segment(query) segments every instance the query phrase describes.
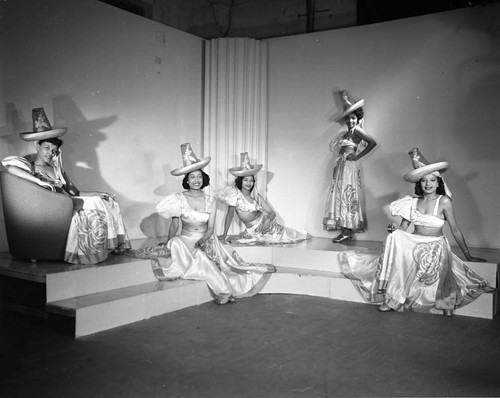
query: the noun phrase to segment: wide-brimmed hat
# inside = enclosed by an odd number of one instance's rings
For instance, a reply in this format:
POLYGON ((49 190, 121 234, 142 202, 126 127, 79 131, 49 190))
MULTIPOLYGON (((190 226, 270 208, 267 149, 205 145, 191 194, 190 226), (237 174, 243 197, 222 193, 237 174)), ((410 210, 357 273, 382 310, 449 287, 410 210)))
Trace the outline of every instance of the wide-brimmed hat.
POLYGON ((185 143, 181 145, 181 151, 183 163, 183 167, 172 170, 171 174, 175 176, 184 175, 196 170, 200 170, 210 163, 212 157, 205 157, 201 159, 198 159, 192 150, 190 143, 185 143))
POLYGON ((348 95, 346 90, 341 90, 343 91, 340 91, 341 102, 343 107, 343 111, 340 115, 335 118, 336 122, 341 120, 346 116, 350 114, 354 111, 364 106, 364 99, 359 100, 355 102, 352 100, 348 98, 348 95))
POLYGON ((54 138, 59 137, 63 135, 67 132, 67 128, 63 128, 53 129, 47 117, 43 108, 36 108, 32 110, 33 132, 20 133, 20 138, 26 141, 37 141, 45 139, 54 138))
POLYGON ((418 148, 413 148, 407 153, 410 155, 412 164, 415 169, 403 176, 405 181, 412 183, 418 182, 423 176, 430 174, 434 174, 438 176, 449 168, 449 162, 445 161, 434 163, 429 163, 421 153, 418 148))
POLYGON ((263 166, 262 164, 251 165, 249 157, 248 152, 240 153, 240 166, 228 169, 231 174, 237 177, 241 177, 253 175, 257 174, 261 170, 263 166))

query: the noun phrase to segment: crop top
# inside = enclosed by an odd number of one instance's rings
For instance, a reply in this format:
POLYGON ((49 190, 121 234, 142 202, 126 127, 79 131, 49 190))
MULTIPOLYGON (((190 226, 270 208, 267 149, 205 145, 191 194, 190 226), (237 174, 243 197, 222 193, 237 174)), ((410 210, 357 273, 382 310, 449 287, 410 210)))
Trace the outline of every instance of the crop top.
POLYGON ((354 151, 356 151, 358 147, 358 144, 354 143, 351 138, 343 138, 340 142, 340 148, 346 147, 350 147, 353 148, 354 151))
POLYGON ((219 192, 218 198, 229 206, 235 207, 237 211, 246 212, 256 212, 258 211, 266 213, 265 212, 264 208, 259 204, 257 200, 251 203, 243 197, 243 195, 240 190, 236 187, 228 187, 219 192))
POLYGON ((444 225, 445 221, 444 219, 437 217, 437 213, 442 195, 440 195, 436 201, 435 207, 432 215, 423 214, 416 208, 418 197, 405 196, 405 197, 391 203, 389 207, 392 215, 395 216, 399 216, 417 225, 434 228, 440 228, 444 225))
POLYGON ((167 196, 156 205, 156 210, 163 218, 180 217, 184 224, 188 224, 193 226, 206 224, 210 217, 210 212, 214 198, 205 194, 205 212, 200 212, 193 209, 190 205, 183 193, 174 193, 167 196))

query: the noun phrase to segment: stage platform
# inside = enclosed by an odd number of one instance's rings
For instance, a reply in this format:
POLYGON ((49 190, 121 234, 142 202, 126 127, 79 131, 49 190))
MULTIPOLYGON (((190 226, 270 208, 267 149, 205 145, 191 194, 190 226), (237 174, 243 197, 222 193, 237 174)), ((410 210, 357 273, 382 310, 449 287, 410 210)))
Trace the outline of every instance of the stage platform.
MULTIPOLYGON (((52 314, 74 320, 74 336, 80 337, 188 307, 212 301, 205 282, 181 280, 166 282, 157 281, 152 273, 150 261, 122 255, 110 255, 107 261, 96 265, 78 266, 62 262, 42 261, 33 263, 28 260, 13 259, 8 253, 0 253, 0 268, 2 305, 17 309, 30 311, 38 315, 52 314)), ((274 264, 279 270, 272 276, 260 294, 300 294, 361 303, 365 301, 350 280, 345 278, 340 269, 338 259, 343 250, 360 250, 379 254, 382 242, 355 241, 348 245, 333 244, 329 238, 315 238, 297 244, 277 246, 256 246, 234 245, 239 254, 247 261, 274 264)), ((466 263, 470 268, 483 277, 493 286, 498 286, 498 265, 500 261, 500 250, 486 249, 472 249, 473 255, 488 259, 487 263, 466 263)), ((493 319, 499 308, 498 296, 496 292, 492 294, 484 294, 471 304, 457 310, 456 315, 493 319)), ((132 241, 134 249, 155 245, 159 239, 144 239, 132 241)))

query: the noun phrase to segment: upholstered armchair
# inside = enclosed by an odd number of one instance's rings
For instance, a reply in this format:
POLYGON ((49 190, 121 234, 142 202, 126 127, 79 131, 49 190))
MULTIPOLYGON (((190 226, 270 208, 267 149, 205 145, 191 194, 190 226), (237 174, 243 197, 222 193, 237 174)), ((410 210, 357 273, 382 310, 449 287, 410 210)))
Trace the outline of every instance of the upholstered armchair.
POLYGON ((63 260, 64 256, 67 237, 73 213, 73 204, 71 198, 67 195, 50 191, 34 183, 11 174, 5 171, 0 171, 0 186, 8 245, 10 254, 15 258, 37 260, 63 260))

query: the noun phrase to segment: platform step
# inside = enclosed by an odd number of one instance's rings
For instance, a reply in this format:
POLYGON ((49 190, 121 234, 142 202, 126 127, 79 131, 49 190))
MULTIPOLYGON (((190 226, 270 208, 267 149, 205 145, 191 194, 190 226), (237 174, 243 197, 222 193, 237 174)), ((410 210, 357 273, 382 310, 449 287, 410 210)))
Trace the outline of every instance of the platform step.
MULTIPOLYGON (((212 298, 205 282, 182 280, 160 282, 155 279, 149 260, 123 256, 111 256, 105 263, 89 266, 75 266, 64 263, 42 263, 32 264, 0 256, 0 275, 6 278, 22 280, 33 284, 40 289, 46 288, 46 300, 41 300, 41 308, 50 312, 73 318, 75 325, 75 337, 84 336, 195 305, 210 302, 212 298)), ((278 272, 271 276, 261 294, 294 294, 316 296, 332 299, 365 303, 364 299, 349 279, 344 278, 340 268, 339 255, 346 247, 332 244, 329 239, 316 238, 296 245, 278 246, 234 246, 240 256, 249 262, 269 263, 278 267, 278 272)), ((459 315, 492 319, 499 309, 500 294, 484 294, 472 303, 456 311, 459 315)), ((469 267, 488 281, 491 286, 498 286, 498 265, 494 263, 466 263, 469 267)), ((350 246, 348 250, 361 250, 373 253, 380 251, 381 244, 376 242, 368 243, 363 247, 359 241, 357 246, 350 246)))
MULTIPOLYGON (((272 276, 261 293, 302 294, 355 302, 367 303, 349 279, 343 278, 339 261, 340 251, 318 249, 314 250, 306 250, 300 247, 281 247, 277 246, 264 248, 258 247, 238 247, 238 252, 246 261, 255 262, 267 262, 279 267, 285 267, 289 269, 306 270, 300 275, 279 273, 272 276), (307 269, 314 270, 315 277, 307 273, 307 269)), ((483 294, 476 301, 454 312, 458 315, 491 319, 500 311, 500 294, 496 292, 492 294, 483 294)), ((499 274, 499 264, 490 262, 482 263, 465 261, 465 264, 488 282, 490 286, 495 287, 499 286, 498 280, 499 274)), ((368 249, 359 248, 368 253, 376 254, 377 250, 372 248, 368 249)), ((436 314, 443 314, 437 310, 436 314)))
MULTIPOLYGON (((324 271, 338 273, 342 272, 340 265, 339 258, 342 252, 341 250, 331 250, 317 249, 313 250, 290 246, 286 247, 277 246, 273 247, 246 246, 237 248, 238 253, 248 262, 255 262, 270 263, 276 266, 295 268, 308 268, 320 271, 324 271)), ((486 262, 482 263, 465 261, 465 264, 476 273, 486 280, 493 287, 498 286, 499 264, 492 262, 486 262)), ((372 248, 368 249, 353 246, 348 250, 357 250, 376 255, 381 251, 372 248)))
POLYGON ((75 337, 80 337, 139 321, 188 307, 201 304, 213 300, 205 282, 200 281, 177 280, 166 282, 150 282, 62 300, 47 303, 46 308, 48 312, 75 318, 75 337))
MULTIPOLYGON (((199 281, 177 280, 166 282, 152 282, 48 303, 46 307, 48 312, 75 318, 75 337, 81 337, 189 307, 213 301, 205 282, 199 281)), ((341 278, 333 278, 325 276, 297 275, 277 273, 272 275, 261 294, 290 294, 307 295, 363 303, 363 299, 350 280, 341 278)), ((472 303, 456 311, 456 315, 492 319, 495 314, 495 294, 484 294, 472 303)))
POLYGON ((70 269, 59 272, 48 273, 46 276, 47 294, 47 302, 51 302, 76 297, 142 284, 156 281, 151 268, 151 261, 146 259, 140 259, 124 256, 120 256, 120 262, 84 268, 70 269))
MULTIPOLYGON (((277 273, 273 274, 261 292, 271 294, 294 294, 315 296, 339 300, 363 303, 369 305, 350 280, 345 278, 334 278, 323 276, 299 275, 277 273)), ((498 292, 492 293, 484 293, 477 299, 471 303, 455 311, 456 316, 457 315, 489 319, 493 319, 498 312, 498 292)), ((443 315, 441 311, 436 311, 435 314, 443 315)))

